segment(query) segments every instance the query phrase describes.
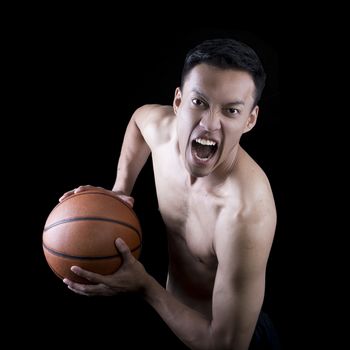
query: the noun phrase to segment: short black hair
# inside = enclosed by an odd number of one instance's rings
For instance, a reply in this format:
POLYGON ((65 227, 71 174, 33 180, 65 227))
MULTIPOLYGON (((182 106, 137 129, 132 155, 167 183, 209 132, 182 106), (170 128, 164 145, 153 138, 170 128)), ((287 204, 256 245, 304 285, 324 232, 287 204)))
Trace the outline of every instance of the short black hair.
POLYGON ((211 39, 205 41, 191 49, 187 54, 184 64, 181 77, 181 88, 182 90, 186 78, 190 71, 197 65, 203 63, 223 69, 233 69, 245 71, 252 77, 256 88, 255 95, 254 106, 258 104, 265 85, 266 77, 265 71, 259 58, 255 51, 251 47, 246 44, 231 38, 225 38, 223 39, 211 39))

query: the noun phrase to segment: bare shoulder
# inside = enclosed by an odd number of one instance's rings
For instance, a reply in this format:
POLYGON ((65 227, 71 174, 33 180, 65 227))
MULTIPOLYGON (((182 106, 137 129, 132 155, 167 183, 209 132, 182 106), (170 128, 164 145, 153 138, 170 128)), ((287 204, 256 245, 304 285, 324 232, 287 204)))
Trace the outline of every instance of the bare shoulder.
POLYGON ((237 165, 233 178, 233 187, 236 187, 237 194, 239 195, 240 203, 242 206, 243 214, 249 218, 254 217, 266 219, 266 214, 270 212, 269 218, 273 218, 275 215, 275 205, 270 182, 266 174, 260 166, 249 155, 246 151, 240 148, 238 158, 236 163, 237 165))
POLYGON ((147 104, 137 109, 133 115, 133 117, 136 123, 147 143, 152 147, 165 142, 169 139, 171 134, 172 134, 175 116, 172 106, 165 105, 151 104, 147 104))
POLYGON ((262 267, 266 265, 276 229, 277 215, 274 199, 270 183, 265 173, 251 157, 246 152, 242 150, 239 162, 238 170, 233 180, 229 185, 228 193, 233 193, 222 212, 221 219, 219 223, 220 229, 224 234, 216 235, 216 239, 215 243, 218 248, 226 249, 230 247, 234 251, 237 258, 242 256, 242 260, 249 259, 249 263, 247 267, 252 263, 262 267))

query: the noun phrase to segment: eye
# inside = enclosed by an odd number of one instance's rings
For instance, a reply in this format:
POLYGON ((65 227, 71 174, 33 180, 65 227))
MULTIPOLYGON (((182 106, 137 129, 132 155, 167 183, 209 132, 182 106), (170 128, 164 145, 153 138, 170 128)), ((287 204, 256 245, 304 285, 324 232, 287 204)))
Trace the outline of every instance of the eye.
POLYGON ((240 113, 240 111, 236 108, 230 107, 232 108, 228 108, 227 111, 230 116, 232 116, 236 115, 240 113))
POLYGON ((197 98, 193 98, 192 101, 192 103, 196 106, 204 106, 204 102, 201 100, 197 98))

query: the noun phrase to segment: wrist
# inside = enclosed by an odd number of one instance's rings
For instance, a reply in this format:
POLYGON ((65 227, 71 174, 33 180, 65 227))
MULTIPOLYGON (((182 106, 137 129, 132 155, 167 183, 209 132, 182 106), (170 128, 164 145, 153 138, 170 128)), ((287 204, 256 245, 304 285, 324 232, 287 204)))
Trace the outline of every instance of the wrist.
POLYGON ((112 190, 116 192, 120 192, 125 195, 130 195, 130 194, 132 190, 133 186, 130 182, 130 179, 126 176, 122 174, 118 174, 112 190))
POLYGON ((112 191, 115 195, 117 197, 128 204, 131 207, 135 206, 134 205, 134 198, 132 197, 127 193, 123 191, 114 189, 112 191))
POLYGON ((128 187, 127 184, 119 180, 119 181, 117 180, 114 185, 112 189, 112 191, 117 193, 121 193, 125 195, 127 195, 129 194, 127 190, 128 187))
POLYGON ((129 196, 129 195, 126 191, 121 189, 113 188, 112 190, 115 194, 120 195, 122 195, 129 196))
POLYGON ((154 292, 158 284, 158 283, 152 276, 147 273, 140 289, 140 293, 144 300, 149 301, 152 296, 154 296, 154 292))

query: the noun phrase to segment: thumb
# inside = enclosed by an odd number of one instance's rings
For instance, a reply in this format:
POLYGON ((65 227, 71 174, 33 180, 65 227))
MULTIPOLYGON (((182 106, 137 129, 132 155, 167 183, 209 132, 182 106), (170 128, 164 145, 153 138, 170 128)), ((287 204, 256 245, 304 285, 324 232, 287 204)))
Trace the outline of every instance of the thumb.
POLYGON ((117 238, 115 242, 115 244, 118 250, 121 254, 124 262, 125 262, 131 259, 132 257, 132 255, 130 249, 126 243, 120 238, 117 238))

